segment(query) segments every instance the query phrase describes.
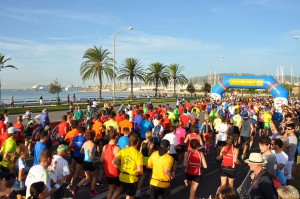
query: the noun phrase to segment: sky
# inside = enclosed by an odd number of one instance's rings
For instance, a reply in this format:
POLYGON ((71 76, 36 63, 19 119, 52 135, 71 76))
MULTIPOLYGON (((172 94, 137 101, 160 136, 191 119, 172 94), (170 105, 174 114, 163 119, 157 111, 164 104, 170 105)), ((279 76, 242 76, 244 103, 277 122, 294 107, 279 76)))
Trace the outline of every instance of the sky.
POLYGON ((284 73, 288 75, 292 72, 296 76, 300 76, 300 39, 293 38, 300 35, 300 0, 292 0, 191 0, 187 1, 171 0, 154 0, 148 1, 134 0, 112 1, 96 0, 48 0, 44 1, 36 0, 0 0, 0 16, 1 20, 0 43, 0 53, 4 54, 6 58, 13 58, 7 63, 15 66, 19 69, 4 68, 0 73, 2 89, 9 89, 13 88, 28 89, 37 84, 48 85, 56 79, 63 87, 71 84, 80 86, 97 85, 99 81, 91 79, 83 84, 80 74, 80 68, 86 50, 95 46, 104 48, 111 52, 110 56, 113 57, 113 39, 117 32, 122 31, 116 38, 115 48, 117 67, 127 58, 132 57, 139 59, 143 67, 147 68, 151 63, 160 62, 165 65, 178 64, 185 67, 183 73, 188 77, 208 75, 210 70, 219 73, 246 73, 275 75, 278 66, 284 67, 284 73), (131 25, 134 30, 127 30, 131 25))

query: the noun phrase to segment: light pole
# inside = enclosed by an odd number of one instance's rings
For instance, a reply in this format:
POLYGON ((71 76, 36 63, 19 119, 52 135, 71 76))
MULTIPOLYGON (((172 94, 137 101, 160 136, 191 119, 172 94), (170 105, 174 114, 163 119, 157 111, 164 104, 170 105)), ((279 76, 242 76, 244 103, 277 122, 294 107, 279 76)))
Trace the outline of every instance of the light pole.
POLYGON ((115 105, 115 81, 116 77, 115 70, 115 46, 116 37, 122 32, 129 30, 133 30, 133 27, 128 27, 127 29, 123 30, 120 31, 115 34, 113 41, 113 77, 114 75, 113 80, 113 102, 115 105))
POLYGON ((213 78, 212 74, 212 71, 211 71, 213 67, 213 65, 216 60, 220 58, 222 59, 225 57, 223 56, 219 56, 214 58, 213 58, 211 62, 210 71, 209 79, 210 79, 211 88, 212 88, 214 83, 212 79, 213 79, 212 76, 213 78))

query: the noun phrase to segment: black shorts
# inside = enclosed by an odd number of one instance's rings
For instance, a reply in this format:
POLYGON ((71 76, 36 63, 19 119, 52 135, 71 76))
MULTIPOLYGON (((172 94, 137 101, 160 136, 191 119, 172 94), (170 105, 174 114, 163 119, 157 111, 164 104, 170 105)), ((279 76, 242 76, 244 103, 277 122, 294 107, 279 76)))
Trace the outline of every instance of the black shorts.
POLYGON ((118 188, 120 185, 119 177, 106 177, 107 182, 109 185, 113 184, 117 186, 118 188))
POLYGON ((219 141, 218 139, 217 145, 223 147, 221 146, 226 146, 226 141, 219 141))
POLYGON ((92 172, 96 170, 96 168, 94 162, 89 162, 83 161, 83 167, 84 171, 88 171, 92 172))
POLYGON ((185 173, 186 179, 189 181, 193 181, 197 183, 199 183, 202 177, 200 176, 202 175, 194 175, 185 173))
POLYGON ((233 126, 233 133, 239 135, 240 135, 240 131, 238 127, 237 126, 233 126))
POLYGON ((222 165, 220 172, 220 176, 222 177, 235 178, 236 176, 236 169, 231 167, 223 167, 222 165))
POLYGON ((82 165, 83 163, 83 158, 75 157, 72 158, 77 162, 75 163, 77 163, 82 165))
POLYGON ((244 145, 249 145, 250 141, 250 137, 241 136, 241 143, 244 145))
POLYGON ((136 193, 137 187, 137 183, 129 183, 121 182, 121 184, 125 193, 127 194, 125 195, 132 196, 134 197, 136 193))
POLYGON ((170 187, 166 188, 162 188, 151 185, 151 198, 159 198, 160 195, 162 199, 163 198, 168 198, 166 197, 164 196, 169 194, 167 192, 169 188, 170 187))
POLYGON ((176 152, 175 154, 168 154, 173 157, 175 163, 176 162, 178 161, 178 156, 176 152))
POLYGON ((258 125, 259 129, 264 129, 264 122, 258 122, 258 125))
POLYGON ((180 149, 176 149, 176 152, 179 153, 184 153, 186 151, 187 147, 186 145, 177 145, 181 147, 180 149))

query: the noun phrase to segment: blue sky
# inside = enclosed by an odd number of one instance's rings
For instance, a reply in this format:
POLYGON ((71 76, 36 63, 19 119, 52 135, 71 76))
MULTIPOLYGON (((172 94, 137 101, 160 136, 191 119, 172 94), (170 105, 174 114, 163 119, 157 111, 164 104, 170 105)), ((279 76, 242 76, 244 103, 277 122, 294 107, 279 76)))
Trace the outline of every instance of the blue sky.
MULTIPOLYGON (((170 0, 160 1, 156 0, 148 1, 134 0, 128 1, 79 0, 75 1, 67 0, 56 0, 46 1, 34 0, 18 1, 14 0, 8 1, 0 0, 1 29, 0 34, 0 53, 12 58, 8 63, 17 66, 19 70, 6 69, 1 71, 2 88, 30 88, 36 84, 48 84, 57 78, 64 87, 69 84, 83 85, 80 74, 80 66, 83 61, 82 56, 87 49, 94 46, 101 46, 113 53, 113 37, 118 31, 125 30, 131 25, 135 28, 131 31, 122 32, 116 39, 116 60, 118 64, 128 57, 134 57, 139 59, 145 68, 153 62, 161 62, 167 65, 175 63, 185 66, 184 74, 190 77, 208 75, 210 68, 219 72, 232 72, 260 74, 265 73, 275 75, 277 66, 283 66, 286 74, 290 74, 291 67, 293 67, 293 74, 300 76, 300 39, 293 39, 294 36, 300 35, 300 25, 299 18, 300 0, 294 0, 216 0, 208 1, 192 0, 188 1, 170 0)), ((95 85, 99 82, 91 80, 84 85, 95 85)))

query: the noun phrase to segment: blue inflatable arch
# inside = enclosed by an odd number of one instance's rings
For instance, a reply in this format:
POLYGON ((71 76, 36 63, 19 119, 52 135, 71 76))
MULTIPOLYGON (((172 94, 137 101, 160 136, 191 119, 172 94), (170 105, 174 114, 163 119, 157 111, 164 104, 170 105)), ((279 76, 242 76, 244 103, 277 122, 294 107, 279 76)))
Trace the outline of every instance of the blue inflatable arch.
POLYGON ((212 89, 211 97, 216 100, 222 100, 222 96, 224 92, 228 90, 230 88, 237 88, 258 89, 264 89, 270 92, 270 93, 274 98, 274 104, 276 109, 281 109, 282 104, 288 105, 288 91, 275 79, 271 76, 225 76, 220 82, 215 85, 212 89))

